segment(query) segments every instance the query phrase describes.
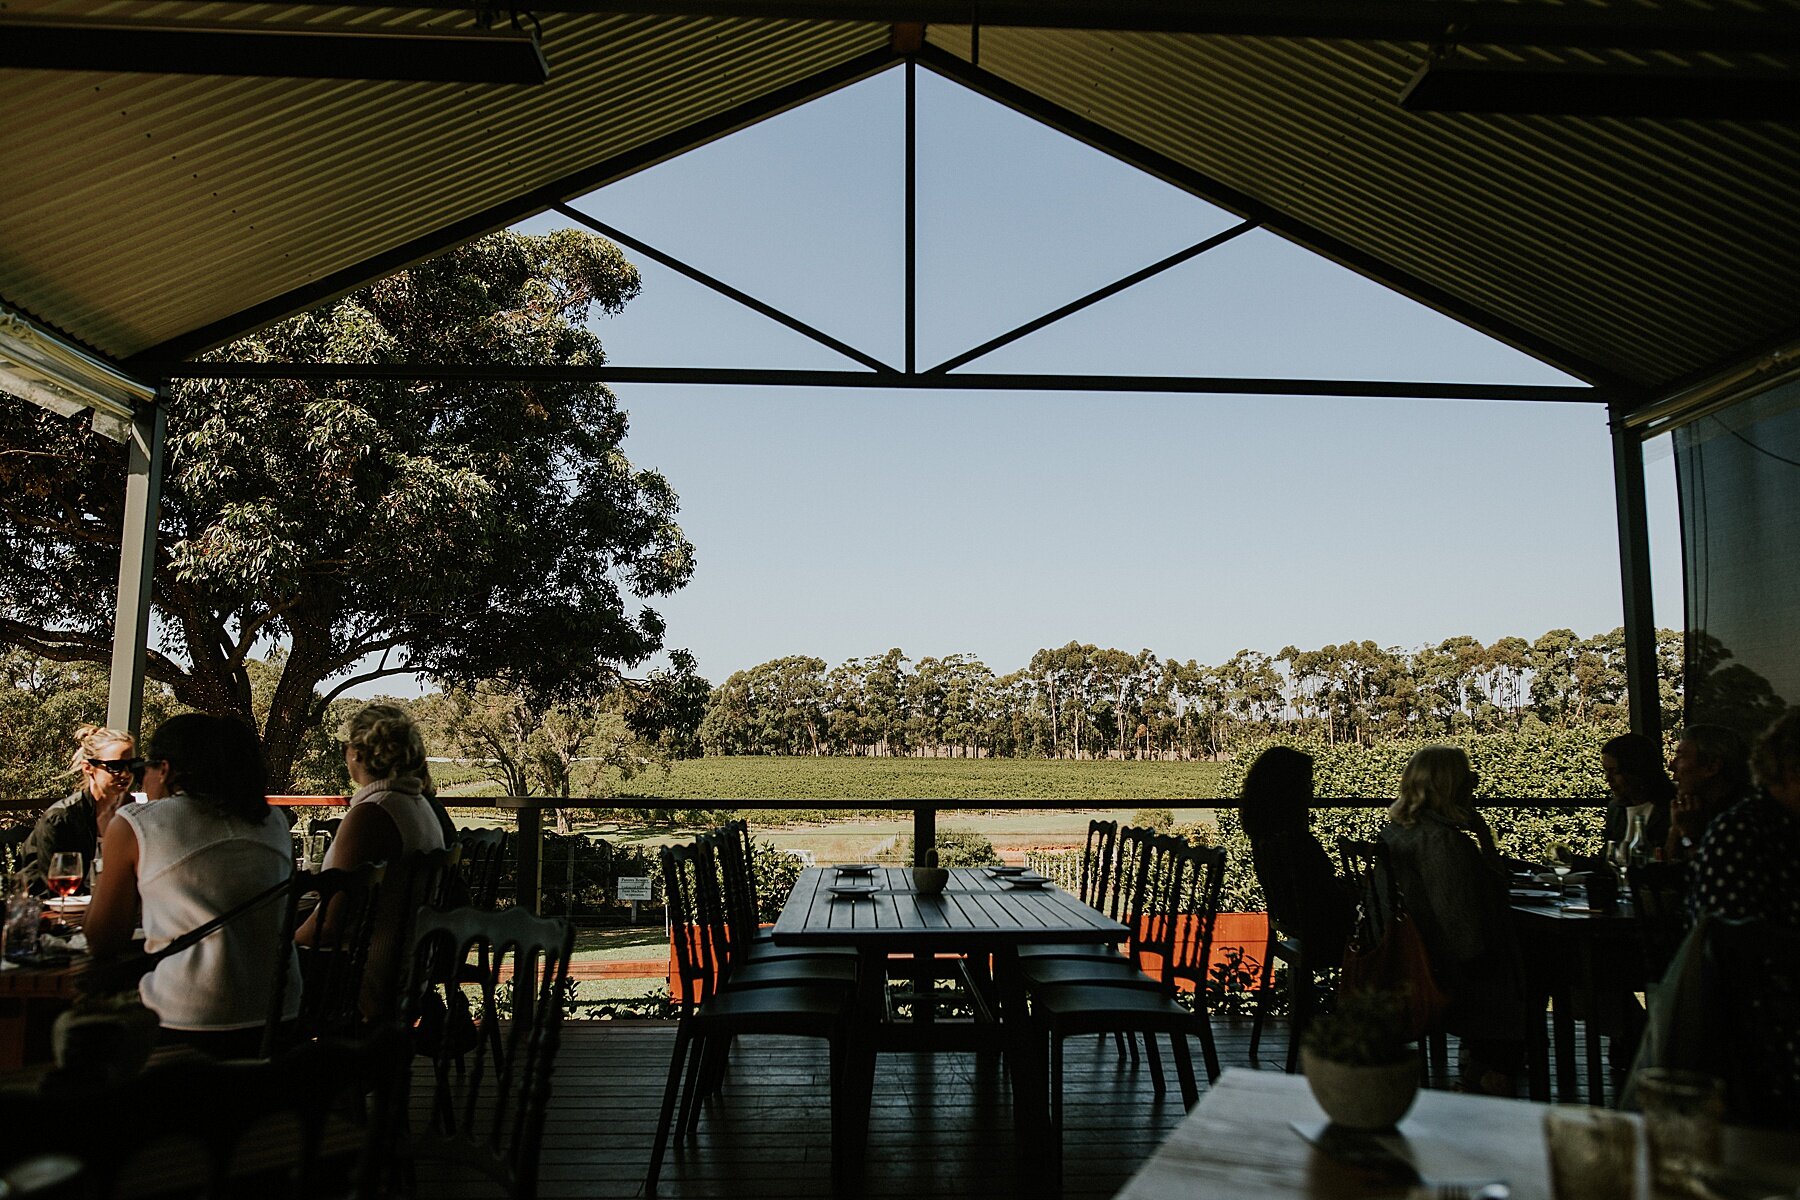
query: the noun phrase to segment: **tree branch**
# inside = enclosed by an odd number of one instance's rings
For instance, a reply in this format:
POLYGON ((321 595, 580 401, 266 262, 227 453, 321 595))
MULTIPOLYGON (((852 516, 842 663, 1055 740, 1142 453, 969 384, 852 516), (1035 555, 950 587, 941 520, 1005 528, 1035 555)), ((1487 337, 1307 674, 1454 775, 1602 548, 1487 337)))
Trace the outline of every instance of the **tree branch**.
POLYGON ((326 692, 320 700, 321 708, 327 706, 348 688, 386 676, 412 673, 411 667, 394 667, 362 674, 348 679, 326 692))

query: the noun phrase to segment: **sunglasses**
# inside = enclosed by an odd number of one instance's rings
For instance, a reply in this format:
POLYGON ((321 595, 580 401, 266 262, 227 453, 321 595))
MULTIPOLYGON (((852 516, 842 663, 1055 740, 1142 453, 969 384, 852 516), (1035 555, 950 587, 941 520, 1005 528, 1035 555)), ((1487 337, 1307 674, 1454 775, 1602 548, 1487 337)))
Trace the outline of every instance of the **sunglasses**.
POLYGON ((147 761, 142 758, 107 760, 89 758, 85 761, 90 766, 116 776, 122 776, 136 773, 145 767, 147 761))

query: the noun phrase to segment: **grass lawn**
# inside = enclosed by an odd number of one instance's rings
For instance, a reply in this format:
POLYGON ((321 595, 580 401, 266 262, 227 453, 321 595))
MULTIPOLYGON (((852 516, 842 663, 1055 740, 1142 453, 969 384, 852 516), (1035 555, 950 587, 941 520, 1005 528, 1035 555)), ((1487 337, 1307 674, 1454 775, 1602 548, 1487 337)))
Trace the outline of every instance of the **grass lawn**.
POLYGON ((655 770, 630 780, 621 790, 648 801, 698 803, 735 799, 783 800, 842 799, 1037 799, 1141 807, 1154 800, 1166 808, 1172 801, 1216 799, 1220 764, 1207 762, 1061 761, 1056 760, 798 757, 713 757, 675 762, 666 775, 655 770))

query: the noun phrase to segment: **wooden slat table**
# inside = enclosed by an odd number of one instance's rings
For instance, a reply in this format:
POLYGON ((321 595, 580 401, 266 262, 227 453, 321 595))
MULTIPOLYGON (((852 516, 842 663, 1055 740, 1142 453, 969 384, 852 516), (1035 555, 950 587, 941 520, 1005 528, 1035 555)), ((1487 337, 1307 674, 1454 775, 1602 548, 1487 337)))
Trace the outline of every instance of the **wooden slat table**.
MULTIPOLYGON (((1302 1076, 1238 1069, 1227 1071, 1123 1189, 1115 1200, 1353 1200, 1404 1195, 1406 1187, 1376 1181, 1312 1147, 1289 1124, 1325 1120, 1302 1076)), ((1551 1200, 1542 1119, 1551 1106, 1535 1102, 1424 1090, 1400 1125, 1394 1145, 1427 1180, 1503 1180, 1511 1187, 1511 1200, 1551 1200)), ((1736 1174, 1759 1181, 1750 1194, 1783 1194, 1800 1182, 1800 1143, 1773 1131, 1726 1130, 1725 1158, 1736 1174)), ((1640 1138, 1639 1196, 1651 1196, 1640 1138)))
POLYGON ((992 959, 1000 1022, 992 1045, 1004 1050, 1011 1080, 1020 1167, 1021 1195, 1039 1185, 1047 1158, 1039 1152, 1049 1131, 1044 1057, 1031 1032, 1018 960, 1020 946, 1066 943, 1110 944, 1126 941, 1129 930, 1057 887, 1017 888, 979 868, 954 868, 944 892, 933 897, 917 894, 909 868, 893 867, 874 870, 871 895, 851 899, 832 894, 832 885, 861 882, 825 867, 804 870, 771 933, 777 945, 853 947, 860 953, 858 1055, 866 1079, 872 1080, 874 1055, 882 1046, 887 960, 893 954, 956 954, 992 959))
MULTIPOLYGON (((1604 1095, 1603 1023, 1595 1019, 1603 1006, 1622 1007, 1628 994, 1641 988, 1645 982, 1641 930, 1627 899, 1608 911, 1591 911, 1580 897, 1520 903, 1517 894, 1510 912, 1521 946, 1527 949, 1527 979, 1551 1000, 1557 1099, 1578 1102, 1583 1099, 1574 1051, 1574 1022, 1578 1011, 1587 1015, 1586 1060, 1586 1096, 1592 1104, 1604 1095)), ((1550 1099, 1541 1020, 1531 1025, 1531 1092, 1533 1099, 1550 1099)))

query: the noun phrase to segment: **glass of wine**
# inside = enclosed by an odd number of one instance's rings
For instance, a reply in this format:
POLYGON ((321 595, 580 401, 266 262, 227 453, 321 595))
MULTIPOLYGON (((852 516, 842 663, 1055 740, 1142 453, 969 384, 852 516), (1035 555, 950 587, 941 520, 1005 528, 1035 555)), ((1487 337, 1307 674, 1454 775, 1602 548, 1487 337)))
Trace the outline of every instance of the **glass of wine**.
POLYGON ((1566 897, 1568 893, 1567 877, 1572 872, 1572 865, 1564 862, 1552 863, 1552 869, 1556 875, 1558 882, 1559 894, 1566 897))
POLYGON ((80 852, 65 851, 53 853, 46 878, 50 889, 60 898, 65 901, 79 889, 82 883, 84 866, 83 856, 80 852))

